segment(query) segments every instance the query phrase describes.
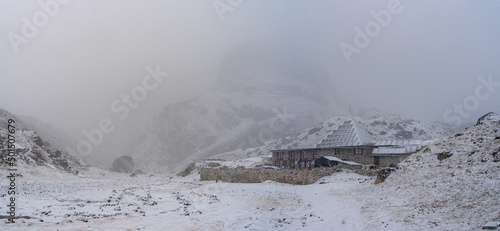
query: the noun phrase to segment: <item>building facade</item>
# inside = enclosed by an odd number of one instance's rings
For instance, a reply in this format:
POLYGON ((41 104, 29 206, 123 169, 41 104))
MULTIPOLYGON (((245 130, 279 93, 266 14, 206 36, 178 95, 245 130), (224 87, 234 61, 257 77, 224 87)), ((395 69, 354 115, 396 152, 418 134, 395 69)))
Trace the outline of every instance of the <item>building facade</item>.
POLYGON ((398 163, 411 154, 421 149, 421 141, 417 140, 391 140, 375 141, 368 132, 361 127, 355 120, 350 119, 345 121, 313 148, 282 149, 272 150, 272 162, 275 167, 284 168, 301 169, 314 167, 315 161, 324 156, 331 156, 336 157, 342 160, 355 162, 364 165, 372 165, 378 167, 386 167, 398 163))

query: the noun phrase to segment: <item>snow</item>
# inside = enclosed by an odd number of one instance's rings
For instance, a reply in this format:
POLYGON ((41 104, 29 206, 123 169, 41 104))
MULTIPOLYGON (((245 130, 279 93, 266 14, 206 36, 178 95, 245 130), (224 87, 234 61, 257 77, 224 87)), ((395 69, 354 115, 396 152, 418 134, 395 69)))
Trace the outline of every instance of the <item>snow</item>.
MULTIPOLYGON (((209 181, 199 181, 199 174, 193 174, 183 177, 168 175, 139 175, 131 178, 128 174, 114 173, 95 168, 80 171, 77 175, 42 166, 20 165, 18 171, 24 176, 17 178, 18 192, 16 199, 19 216, 30 216, 30 219, 19 219, 16 224, 0 224, 0 229, 19 230, 84 230, 91 229, 116 230, 341 230, 477 230, 490 221, 498 220, 500 216, 499 192, 500 162, 495 162, 492 152, 500 148, 500 118, 442 139, 427 148, 412 155, 399 165, 400 169, 393 173, 382 184, 374 185, 374 178, 355 174, 347 171, 337 173, 323 178, 311 185, 291 185, 268 181, 258 184, 229 183, 209 181), (452 151, 452 157, 439 161, 436 157, 436 153, 452 151)), ((264 156, 226 162, 231 166, 242 164, 252 166, 263 161, 264 156)), ((4 194, 0 199, 0 211, 6 211, 7 198, 4 194)), ((1 180, 0 188, 6 189, 8 181, 1 180)), ((1 169, 0 174, 7 174, 6 169, 1 169)))
MULTIPOLYGON (((388 209, 397 222, 403 224, 411 230, 427 230, 431 229, 446 230, 478 230, 486 222, 500 220, 500 163, 498 155, 500 148, 500 119, 497 115, 488 119, 485 123, 443 138, 430 146, 410 156, 398 165, 400 169, 389 176, 384 183, 370 189, 359 191, 360 194, 371 194, 370 198, 379 197, 384 200, 366 200, 366 205, 373 208, 378 207, 388 209), (450 151, 453 155, 447 159, 437 160, 437 154, 450 151)), ((365 211, 370 212, 371 208, 365 211)))
MULTIPOLYGON (((54 176, 51 169, 41 167, 37 167, 19 181, 18 209, 21 216, 29 216, 33 219, 20 219, 14 224, 0 224, 0 228, 7 228, 11 230, 41 230, 48 229, 71 230, 95 228, 106 230, 239 230, 314 230, 326 227, 345 230, 367 230, 367 225, 362 210, 363 205, 354 198, 350 197, 348 192, 371 186, 373 179, 345 172, 320 179, 322 183, 305 186, 297 186, 267 181, 261 184, 238 184, 207 182, 201 182, 193 175, 183 178, 163 176, 148 176, 130 177, 124 174, 113 173, 92 168, 77 175, 54 176)), ((4 198, 1 203, 1 210, 6 210, 4 198)))
MULTIPOLYGON (((17 167, 20 176, 16 177, 16 215, 24 217, 16 220, 15 224, 0 223, 0 230, 259 230, 478 230, 488 222, 500 220, 500 159, 500 117, 490 115, 482 124, 440 139, 404 160, 399 166, 383 183, 374 185, 375 178, 355 174, 347 170, 325 177, 310 185, 291 185, 268 181, 258 184, 229 183, 210 181, 200 181, 197 171, 187 176, 140 174, 134 177, 124 174, 91 167, 70 173, 57 166, 51 161, 40 164, 20 158, 17 167), (449 158, 438 160, 436 155, 447 151, 452 154, 449 158)), ((269 147, 279 144, 293 146, 295 141, 285 141, 298 138, 300 144, 314 144, 325 135, 329 134, 334 125, 342 122, 343 118, 333 118, 316 127, 308 129, 297 136, 268 142, 263 146, 246 150, 238 150, 223 154, 226 160, 208 160, 198 165, 218 163, 230 167, 256 167, 267 162, 269 147)), ((10 183, 5 177, 0 182, 0 212, 6 214, 9 197, 6 193, 10 183)), ((20 133, 15 142, 31 149, 37 148, 29 134, 20 133)), ((359 123, 371 123, 375 127, 379 126, 381 120, 365 119, 359 123)), ((8 175, 5 165, 0 170, 0 176, 8 175)), ((409 127, 426 127, 407 121, 409 127)), ((43 149, 41 155, 49 155, 43 149)))

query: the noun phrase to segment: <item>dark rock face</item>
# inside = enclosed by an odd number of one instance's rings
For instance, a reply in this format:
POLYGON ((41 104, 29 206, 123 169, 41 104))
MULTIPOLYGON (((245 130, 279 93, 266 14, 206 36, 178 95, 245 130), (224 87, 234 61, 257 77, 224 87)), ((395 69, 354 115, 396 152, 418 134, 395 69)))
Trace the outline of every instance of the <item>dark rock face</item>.
POLYGON ((36 142, 34 143, 41 147, 44 145, 44 141, 37 135, 34 135, 33 137, 33 141, 36 142))
POLYGON ((188 175, 193 171, 196 169, 196 165, 193 163, 191 163, 185 170, 181 171, 178 175, 182 177, 184 177, 188 175))
POLYGON ((443 153, 438 153, 437 155, 437 159, 441 161, 442 160, 446 159, 452 156, 453 154, 449 152, 441 152, 443 153))
POLYGON ((476 125, 478 125, 482 124, 485 119, 491 116, 496 115, 497 115, 497 113, 491 112, 488 113, 480 117, 477 122, 476 125))
POLYGON ((493 152, 491 155, 493 156, 493 162, 500 162, 500 149, 498 149, 494 151, 493 152))
POLYGON ((71 168, 69 164, 69 161, 65 159, 58 159, 54 160, 54 162, 55 164, 60 166, 64 168, 66 170, 70 170, 71 168))
POLYGON ((377 177, 375 183, 376 184, 382 183, 383 182, 388 178, 391 173, 392 172, 396 170, 392 168, 385 168, 387 169, 382 169, 378 172, 377 177))
POLYGON ((413 133, 411 131, 407 131, 403 130, 395 134, 395 135, 397 138, 398 139, 412 139, 413 137, 413 133))
POLYGON ((126 173, 132 173, 134 169, 134 162, 132 157, 128 156, 123 156, 116 158, 112 165, 112 169, 111 170, 115 172, 126 173))

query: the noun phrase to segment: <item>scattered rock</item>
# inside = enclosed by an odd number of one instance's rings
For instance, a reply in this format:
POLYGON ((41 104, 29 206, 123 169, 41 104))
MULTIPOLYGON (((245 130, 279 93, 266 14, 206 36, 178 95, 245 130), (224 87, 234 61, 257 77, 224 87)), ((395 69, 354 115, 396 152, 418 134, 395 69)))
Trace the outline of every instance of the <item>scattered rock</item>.
POLYGON ((388 177, 391 173, 392 172, 396 170, 392 168, 385 168, 387 169, 382 169, 378 172, 377 177, 375 183, 376 184, 378 184, 384 182, 388 177))
POLYGON ((36 134, 34 134, 33 137, 33 142, 38 145, 38 146, 43 147, 44 143, 44 141, 36 134))
POLYGON ((65 159, 55 159, 54 162, 55 164, 60 166, 64 168, 66 170, 68 170, 70 168, 69 163, 69 161, 65 159))
POLYGON ((397 164, 392 164, 394 163, 390 164, 389 168, 392 168, 398 170, 399 168, 397 164))
POLYGON ((493 151, 492 155, 493 157, 493 162, 500 162, 500 149, 496 149, 498 150, 493 151))
POLYGON ((213 168, 215 167, 219 167, 222 165, 219 163, 213 162, 209 162, 211 163, 208 163, 208 166, 213 168))
POLYGON ((62 156, 62 154, 60 150, 57 150, 56 152, 55 150, 54 157, 58 158, 62 156))
POLYGON ((308 134, 310 135, 318 132, 322 130, 320 129, 322 128, 316 127, 312 129, 311 129, 308 134))

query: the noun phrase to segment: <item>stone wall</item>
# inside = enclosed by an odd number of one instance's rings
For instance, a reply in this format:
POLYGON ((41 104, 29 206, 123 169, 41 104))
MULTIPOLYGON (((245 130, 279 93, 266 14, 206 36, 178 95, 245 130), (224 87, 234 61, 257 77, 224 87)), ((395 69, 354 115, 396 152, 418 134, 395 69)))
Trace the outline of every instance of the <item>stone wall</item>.
MULTIPOLYGON (((204 181, 217 180, 232 183, 260 183, 269 180, 284 183, 300 185, 311 184, 321 178, 332 174, 336 172, 340 172, 343 168, 338 167, 320 168, 314 168, 310 170, 304 169, 277 169, 255 168, 246 168, 242 167, 234 168, 222 167, 220 168, 202 168, 200 171, 200 180, 204 181)), ((357 168, 353 168, 352 171, 362 175, 368 175, 373 176, 377 174, 377 172, 372 170, 364 170, 357 168)))

